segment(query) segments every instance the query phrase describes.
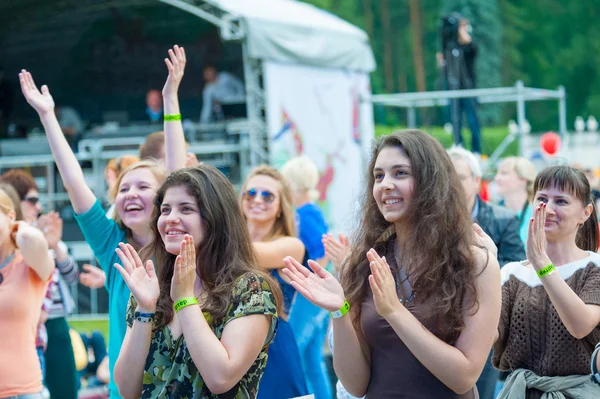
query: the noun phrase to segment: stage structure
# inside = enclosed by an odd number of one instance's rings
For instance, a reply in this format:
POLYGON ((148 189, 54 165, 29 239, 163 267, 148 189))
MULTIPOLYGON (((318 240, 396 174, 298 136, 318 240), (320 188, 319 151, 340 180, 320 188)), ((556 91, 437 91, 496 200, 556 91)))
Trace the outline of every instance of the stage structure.
POLYGON ((289 0, 159 0, 165 3, 197 16, 217 26, 223 41, 241 41, 246 89, 249 146, 251 150, 248 168, 264 162, 279 167, 289 159, 297 155, 306 155, 313 159, 321 172, 318 202, 324 207, 331 230, 347 232, 355 221, 356 201, 364 180, 365 156, 374 136, 372 105, 359 102, 361 97, 370 96, 369 73, 375 69, 375 62, 366 33, 338 17, 305 3, 289 0))
POLYGON ((558 101, 558 130, 563 142, 568 145, 566 114, 566 91, 562 85, 556 90, 550 90, 525 87, 522 81, 517 81, 514 87, 487 88, 445 91, 434 91, 407 93, 383 94, 362 98, 361 101, 371 104, 378 104, 386 106, 403 108, 407 108, 407 127, 416 129, 416 108, 448 106, 450 100, 455 99, 476 97, 479 103, 496 103, 515 102, 517 107, 517 123, 518 129, 515 134, 510 133, 489 158, 488 167, 494 165, 509 145, 515 140, 519 139, 519 147, 521 155, 525 155, 526 148, 524 127, 526 123, 526 101, 558 101))

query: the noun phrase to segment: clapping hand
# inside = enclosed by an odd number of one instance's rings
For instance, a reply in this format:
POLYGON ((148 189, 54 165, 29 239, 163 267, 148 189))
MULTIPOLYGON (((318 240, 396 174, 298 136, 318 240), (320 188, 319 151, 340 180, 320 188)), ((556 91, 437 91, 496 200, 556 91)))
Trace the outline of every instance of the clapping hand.
POLYGON ((120 273, 128 286, 138 305, 138 309, 143 312, 153 313, 156 309, 156 306, 160 292, 159 284, 153 262, 150 260, 147 261, 145 267, 135 249, 129 244, 120 243, 118 248, 115 250, 122 262, 122 266, 118 264, 113 265, 120 273))
POLYGON ((183 77, 186 63, 186 57, 184 48, 176 45, 173 48, 168 50, 169 58, 165 58, 165 63, 169 72, 168 76, 162 91, 163 96, 172 95, 177 95, 178 89, 181 81, 183 77))
POLYGON ((534 269, 539 270, 548 265, 551 261, 546 252, 546 237, 545 233, 546 211, 546 203, 540 203, 534 210, 534 215, 529 224, 529 229, 526 250, 527 260, 533 265, 534 269))
POLYGON ((339 240, 340 241, 336 240, 332 234, 328 233, 328 234, 323 235, 322 240, 325 250, 325 254, 327 259, 332 262, 337 272, 339 272, 343 261, 350 252, 350 244, 347 236, 346 236, 341 233, 338 234, 339 240))
POLYGON ((40 216, 37 221, 37 226, 43 233, 48 243, 49 248, 55 249, 62 238, 63 230, 63 221, 60 217, 56 211, 52 211, 47 214, 40 216))
POLYGON ((176 302, 183 298, 190 297, 194 297, 194 288, 197 276, 196 265, 196 256, 193 237, 186 234, 181 242, 180 253, 175 260, 174 271, 171 284, 171 290, 170 294, 173 301, 176 302))
POLYGON ((343 288, 335 277, 316 262, 309 260, 308 264, 314 273, 309 270, 292 257, 289 256, 283 259, 286 266, 283 270, 284 274, 290 278, 292 286, 303 296, 315 305, 331 312, 337 311, 344 305, 345 299, 343 288))
POLYGON ((55 104, 47 86, 43 85, 40 93, 30 73, 23 69, 19 74, 19 78, 22 92, 26 100, 38 113, 41 116, 48 113, 53 113, 55 104))
POLYGON ((85 271, 80 273, 79 279, 81 284, 89 288, 97 289, 103 287, 105 283, 106 279, 106 275, 104 271, 100 268, 89 264, 85 264, 82 266, 85 271))
POLYGON ((374 249, 370 249, 367 253, 367 257, 370 262, 371 275, 369 277, 369 282, 373 295, 374 303, 377 311, 380 316, 386 319, 391 315, 397 312, 403 306, 399 300, 398 296, 396 283, 385 257, 380 257, 374 249))

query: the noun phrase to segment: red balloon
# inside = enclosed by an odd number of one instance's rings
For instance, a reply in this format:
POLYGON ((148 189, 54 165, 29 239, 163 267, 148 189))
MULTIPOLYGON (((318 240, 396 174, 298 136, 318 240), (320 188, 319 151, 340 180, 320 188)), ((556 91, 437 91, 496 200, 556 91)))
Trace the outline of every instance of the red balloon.
POLYGON ((543 152, 548 155, 553 156, 559 151, 561 143, 561 139, 559 135, 553 132, 548 132, 543 134, 540 141, 540 145, 543 152))

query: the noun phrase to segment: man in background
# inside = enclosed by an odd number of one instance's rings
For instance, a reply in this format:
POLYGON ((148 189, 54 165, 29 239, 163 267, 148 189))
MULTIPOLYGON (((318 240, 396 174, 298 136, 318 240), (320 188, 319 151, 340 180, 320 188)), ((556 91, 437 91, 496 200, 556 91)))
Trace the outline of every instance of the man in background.
POLYGON ((200 123, 208 123, 217 121, 224 118, 222 104, 224 102, 244 102, 244 85, 240 79, 227 72, 218 72, 213 65, 205 65, 203 74, 206 84, 203 90, 203 100, 200 123))
POLYGON ((55 108, 55 112, 59 124, 73 151, 77 154, 78 150, 77 145, 83 132, 83 124, 79 115, 76 110, 71 107, 57 105, 55 108))

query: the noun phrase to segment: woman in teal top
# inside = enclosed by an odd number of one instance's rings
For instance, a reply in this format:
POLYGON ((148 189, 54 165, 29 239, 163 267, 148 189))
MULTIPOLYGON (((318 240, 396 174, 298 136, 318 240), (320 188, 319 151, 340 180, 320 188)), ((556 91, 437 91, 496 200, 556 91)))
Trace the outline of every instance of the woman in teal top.
MULTIPOLYGON (((22 91, 28 103, 36 110, 45 129, 54 158, 76 214, 76 219, 106 276, 106 287, 109 294, 109 316, 111 320, 109 328, 109 367, 111 378, 109 385, 111 399, 120 398, 113 377, 113 370, 126 330, 125 315, 130 292, 125 283, 111 265, 120 261, 114 251, 119 242, 128 242, 137 249, 150 243, 152 235, 149 227, 153 208, 152 202, 156 191, 165 178, 166 173, 163 167, 153 162, 142 162, 131 166, 122 172, 117 182, 118 188, 115 199, 116 211, 115 220, 107 219, 99 201, 85 181, 83 172, 60 127, 54 112, 54 101, 47 86, 43 86, 40 93, 30 73, 24 70, 19 74, 22 91)), ((183 127, 180 121, 164 122, 165 138, 166 168, 171 171, 183 167, 186 159, 185 146, 179 145, 180 141, 184 143, 183 127)), ((185 66, 185 59, 176 48, 178 55, 169 49, 170 62, 176 66, 170 69, 163 91, 165 112, 169 114, 179 114, 177 91, 185 66)))
POLYGON ((520 237, 523 243, 527 243, 529 221, 533 216, 533 210, 531 206, 531 202, 533 193, 533 184, 537 174, 535 166, 526 158, 522 157, 509 157, 504 159, 499 163, 497 173, 494 179, 496 187, 497 193, 502 199, 501 204, 517 213, 520 223, 520 237))

